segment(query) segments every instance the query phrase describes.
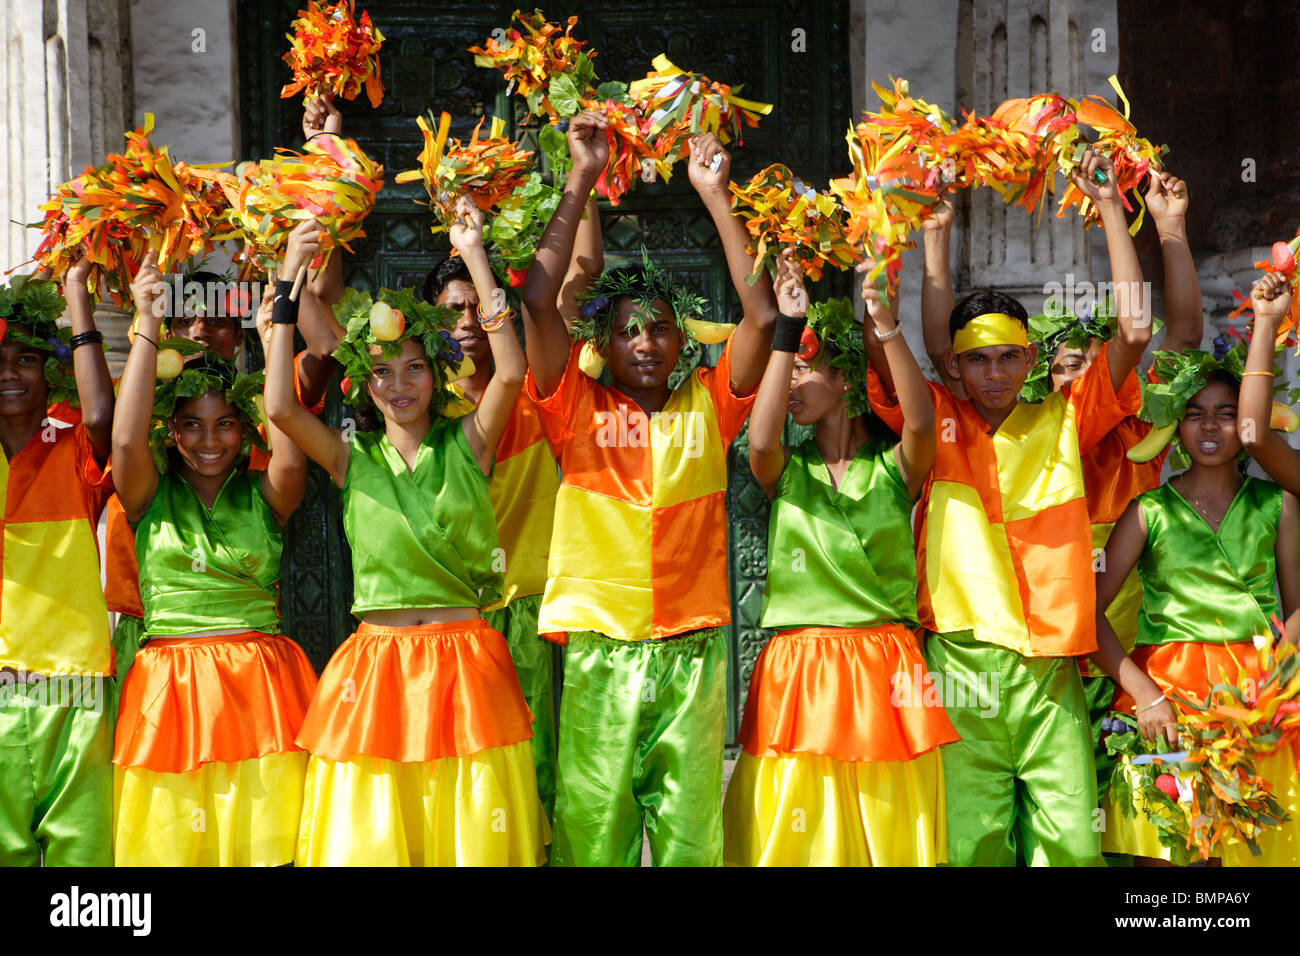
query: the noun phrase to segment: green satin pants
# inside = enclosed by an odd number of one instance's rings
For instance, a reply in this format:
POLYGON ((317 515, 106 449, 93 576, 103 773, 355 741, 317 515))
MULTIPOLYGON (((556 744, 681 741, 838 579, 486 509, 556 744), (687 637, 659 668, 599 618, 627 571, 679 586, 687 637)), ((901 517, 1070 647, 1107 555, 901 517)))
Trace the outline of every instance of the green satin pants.
POLYGON ((533 716, 531 745, 536 774, 538 794, 550 819, 554 817, 556 782, 556 741, 553 699, 553 656, 556 646, 538 635, 538 618, 542 595, 517 596, 507 607, 484 614, 489 624, 505 636, 524 698, 533 716))
POLYGON ((644 826, 655 866, 721 866, 723 846, 721 800, 725 724, 726 634, 717 627, 674 638, 640 642, 617 641, 591 632, 570 632, 564 660, 564 684, 561 698, 556 810, 552 865, 639 866, 644 826))
POLYGON ((44 678, 21 684, 6 674, 0 676, 0 866, 112 866, 111 829, 113 791, 112 750, 116 695, 112 678, 78 677, 44 678))
POLYGON ((943 748, 949 866, 1013 866, 1019 854, 1028 865, 1074 866, 1103 865, 1099 839, 1101 827, 1091 733, 1077 662, 1074 658, 1030 658, 997 646, 930 634, 923 651, 953 725, 962 739, 943 748))

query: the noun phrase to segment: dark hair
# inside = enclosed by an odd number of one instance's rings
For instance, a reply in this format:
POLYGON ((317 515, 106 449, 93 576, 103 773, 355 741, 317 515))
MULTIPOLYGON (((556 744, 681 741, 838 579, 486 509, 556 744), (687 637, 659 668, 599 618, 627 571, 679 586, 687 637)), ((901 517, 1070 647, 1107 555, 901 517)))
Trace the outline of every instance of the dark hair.
POLYGON ((1214 369, 1207 374, 1205 387, 1215 384, 1225 384, 1235 395, 1239 392, 1242 382, 1229 371, 1222 367, 1214 369))
POLYGON ((424 281, 422 290, 424 300, 430 304, 436 304, 437 299, 451 281, 460 280, 472 283, 472 278, 463 257, 457 256, 446 258, 429 271, 424 281))
POLYGON ((1015 299, 997 291, 979 291, 968 296, 956 305, 950 315, 950 335, 955 337, 957 332, 972 320, 982 315, 992 313, 1006 314, 1018 320, 1028 330, 1028 314, 1024 306, 1015 299))

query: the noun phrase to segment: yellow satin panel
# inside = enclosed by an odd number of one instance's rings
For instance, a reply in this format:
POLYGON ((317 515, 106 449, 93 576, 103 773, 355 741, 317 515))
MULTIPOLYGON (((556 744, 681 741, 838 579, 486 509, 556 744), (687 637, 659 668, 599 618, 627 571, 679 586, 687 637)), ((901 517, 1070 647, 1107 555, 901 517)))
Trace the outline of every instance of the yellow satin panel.
POLYGON ((946 814, 942 760, 937 749, 907 761, 853 763, 817 755, 793 755, 759 759, 742 751, 730 782, 724 806, 724 858, 726 865, 753 866, 932 866, 946 861, 946 814))
POLYGON ((504 552, 505 563, 502 599, 483 610, 494 610, 505 606, 517 596, 541 594, 545 588, 556 493, 560 484, 555 461, 544 441, 538 441, 521 452, 497 463, 490 482, 489 491, 498 526, 499 543, 504 552))
POLYGON ((95 540, 86 518, 66 520, 6 523, 3 532, 3 589, 0 595, 0 665, 48 674, 112 675, 112 647, 105 600, 99 586, 100 572, 95 540), (85 583, 93 581, 97 585, 88 589, 85 583))
POLYGON ((1033 517, 1051 507, 1081 498, 1085 495, 1074 415, 1063 393, 1055 392, 1039 405, 1019 403, 993 437, 1004 523, 1033 517))
POLYGON ((296 862, 300 866, 540 866, 544 861, 550 830, 536 790, 531 744, 527 740, 461 757, 448 757, 422 763, 405 763, 364 756, 342 763, 311 757, 306 780, 296 862))
POLYGON ((724 446, 713 404, 705 386, 693 374, 682 388, 676 390, 663 410, 650 418, 650 437, 653 478, 652 483, 652 505, 658 509, 701 498, 724 489, 727 481, 725 454, 718 454, 717 449, 724 446))
POLYGON ((958 482, 933 481, 927 519, 926 578, 930 586, 930 599, 937 631, 944 632, 974 628, 977 634, 997 634, 999 644, 1024 655, 1029 649, 1029 635, 1007 538, 1000 524, 990 524, 976 489, 958 482), (942 542, 962 541, 961 547, 940 548, 942 542))
POLYGON ((569 485, 562 485, 557 495, 548 581, 539 617, 540 632, 590 630, 620 639, 638 639, 652 632, 653 599, 651 558, 652 510, 569 485), (626 547, 628 542, 644 542, 646 546, 626 547))
MULTIPOLYGON (((1257 841, 1261 851, 1261 856, 1253 856, 1246 844, 1233 841, 1221 847, 1220 855, 1224 867, 1300 867, 1300 838, 1296 821, 1300 819, 1300 778, 1297 774, 1290 747, 1284 746, 1275 753, 1257 761, 1256 767, 1260 774, 1273 785, 1274 794, 1291 818, 1290 822, 1268 831, 1257 841)), ((1130 854, 1168 860, 1170 851, 1160 844, 1156 829, 1141 811, 1141 797, 1138 798, 1139 814, 1132 818, 1127 818, 1118 804, 1108 797, 1105 804, 1105 827, 1101 840, 1103 852, 1130 854)), ((1130 775, 1134 772, 1126 759, 1119 771, 1130 775)))
POLYGON ((212 762, 186 773, 164 773, 141 768, 115 767, 114 810, 114 861, 116 866, 279 866, 293 861, 301 812, 303 785, 309 755, 302 750, 227 763, 212 762))

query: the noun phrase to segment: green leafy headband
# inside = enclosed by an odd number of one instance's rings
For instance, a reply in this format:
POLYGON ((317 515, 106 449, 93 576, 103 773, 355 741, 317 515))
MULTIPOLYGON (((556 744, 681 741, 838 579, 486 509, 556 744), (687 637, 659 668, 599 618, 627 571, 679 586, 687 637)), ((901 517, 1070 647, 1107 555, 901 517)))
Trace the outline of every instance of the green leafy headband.
MULTIPOLYGON (((370 348, 379 346, 383 360, 392 360, 400 355, 403 342, 414 337, 421 341, 435 378, 435 387, 430 409, 432 416, 440 415, 447 404, 459 398, 449 387, 451 383, 472 373, 472 364, 466 360, 459 344, 450 334, 459 316, 453 309, 420 301, 411 289, 394 290, 380 289, 377 302, 366 292, 348 287, 334 310, 347 332, 332 355, 343 365, 344 377, 341 383, 347 403, 354 407, 371 405, 366 383, 376 359, 371 356, 370 348), (379 302, 402 314, 404 325, 396 336, 380 322, 379 332, 386 337, 379 338, 372 323, 372 311, 379 302)), ((375 310, 376 318, 388 319, 386 311, 375 310)))
POLYGON ((704 299, 683 286, 673 282, 667 272, 652 262, 646 249, 642 246, 642 263, 640 269, 624 267, 606 270, 580 298, 579 321, 573 328, 574 339, 592 341, 599 350, 607 347, 614 329, 618 312, 617 303, 620 298, 629 297, 638 305, 627 326, 632 334, 639 334, 645 323, 653 314, 653 305, 656 300, 666 301, 672 309, 677 327, 686 339, 688 349, 700 344, 688 322, 702 315, 706 306, 704 299))
POLYGON ((1027 377, 1020 394, 1021 401, 1036 403, 1043 401, 1051 391, 1051 365, 1057 349, 1064 343, 1070 348, 1087 349, 1090 339, 1096 338, 1104 342, 1112 339, 1116 329, 1116 317, 1113 299, 1107 296, 1098 303, 1096 311, 1091 317, 1081 318, 1061 305, 1029 318, 1029 339, 1038 346, 1037 362, 1027 377))
POLYGON ((852 301, 847 297, 831 299, 811 306, 807 313, 807 327, 815 335, 820 350, 831 344, 836 354, 826 360, 827 366, 840 372, 851 385, 846 397, 846 407, 851 418, 870 410, 866 391, 867 357, 861 334, 861 326, 856 320, 852 301))
POLYGON ((72 362, 70 329, 57 327, 57 320, 64 314, 66 303, 54 281, 33 279, 29 276, 16 276, 7 286, 0 286, 0 339, 6 338, 48 354, 44 367, 44 376, 49 387, 47 401, 51 405, 65 401, 77 407, 79 401, 74 376, 67 366, 72 362))
POLYGON ((259 430, 264 418, 259 402, 264 382, 263 373, 239 374, 234 364, 191 340, 170 337, 158 343, 160 349, 174 349, 184 356, 203 355, 202 359, 188 362, 179 376, 156 382, 149 438, 155 464, 160 474, 169 471, 167 447, 175 445, 167 425, 180 401, 201 397, 211 392, 222 394, 227 402, 237 410, 243 424, 244 438, 240 454, 247 454, 251 446, 267 453, 268 448, 259 430))
POLYGON ((1244 342, 1239 342, 1220 358, 1201 350, 1177 351, 1158 351, 1154 352, 1155 370, 1160 382, 1140 381, 1142 392, 1142 404, 1138 416, 1158 428, 1176 425, 1183 418, 1190 399, 1205 387, 1211 374, 1222 369, 1240 383, 1245 368, 1246 346, 1244 342))

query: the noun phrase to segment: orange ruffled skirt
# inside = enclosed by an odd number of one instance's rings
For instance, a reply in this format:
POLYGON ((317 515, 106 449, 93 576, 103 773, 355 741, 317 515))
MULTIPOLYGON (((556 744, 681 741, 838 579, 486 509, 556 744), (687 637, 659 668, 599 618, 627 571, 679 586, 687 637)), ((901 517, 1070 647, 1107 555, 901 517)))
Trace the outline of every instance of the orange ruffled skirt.
POLYGON ((805 628, 777 633, 764 649, 756 665, 740 733, 743 750, 731 779, 724 807, 724 858, 729 865, 932 865, 944 861, 946 841, 944 787, 939 746, 959 739, 935 693, 924 693, 930 680, 914 634, 898 623, 865 629, 805 628))
POLYGON ((481 618, 470 621, 396 628, 364 624, 338 649, 325 669, 297 740, 310 753, 296 855, 298 865, 540 865, 551 833, 537 792, 530 742, 532 717, 523 698, 504 637, 481 618))
POLYGON ((215 637, 153 639, 141 647, 123 688, 115 737, 114 860, 121 866, 223 866, 280 865, 293 861, 307 757, 294 742, 316 683, 315 673, 299 646, 287 637, 247 632, 215 637))
MULTIPOLYGON (((1203 702, 1213 685, 1222 682, 1257 688, 1261 677, 1258 655, 1251 641, 1223 644, 1180 642, 1136 647, 1131 656, 1165 694, 1180 713, 1185 709, 1174 697, 1203 702)), ((1224 866, 1300 866, 1300 783, 1297 768, 1300 764, 1300 740, 1282 741, 1274 751, 1256 761, 1256 770, 1273 785, 1274 794, 1290 816, 1292 821, 1265 832, 1257 841, 1262 855, 1254 857, 1245 845, 1234 841, 1222 845, 1221 858, 1224 866)), ((1132 818, 1109 795, 1106 801, 1102 846, 1104 851, 1169 860, 1169 850, 1160 844, 1156 829, 1140 811, 1132 818)), ((1128 694, 1118 689, 1111 710, 1133 715, 1136 704, 1128 694)), ((1131 773, 1126 762, 1117 765, 1116 773, 1131 773)))

